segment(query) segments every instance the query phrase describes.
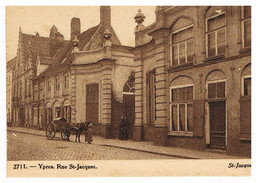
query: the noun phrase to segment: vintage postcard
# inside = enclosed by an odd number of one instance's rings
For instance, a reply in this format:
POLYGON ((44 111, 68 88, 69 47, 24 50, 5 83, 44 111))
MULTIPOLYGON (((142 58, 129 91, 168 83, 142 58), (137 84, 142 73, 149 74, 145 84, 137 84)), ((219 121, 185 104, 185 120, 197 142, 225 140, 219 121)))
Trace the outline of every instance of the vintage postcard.
POLYGON ((6 6, 6 89, 7 177, 144 177, 165 176, 169 177, 180 176, 251 176, 251 6, 6 6))

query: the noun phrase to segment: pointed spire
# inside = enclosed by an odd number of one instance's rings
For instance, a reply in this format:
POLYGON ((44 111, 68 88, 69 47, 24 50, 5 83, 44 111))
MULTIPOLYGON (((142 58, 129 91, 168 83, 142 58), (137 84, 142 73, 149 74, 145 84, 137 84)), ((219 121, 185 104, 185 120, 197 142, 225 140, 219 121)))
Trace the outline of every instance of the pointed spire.
POLYGON ((21 35, 22 34, 21 25, 19 28, 19 35, 21 35))

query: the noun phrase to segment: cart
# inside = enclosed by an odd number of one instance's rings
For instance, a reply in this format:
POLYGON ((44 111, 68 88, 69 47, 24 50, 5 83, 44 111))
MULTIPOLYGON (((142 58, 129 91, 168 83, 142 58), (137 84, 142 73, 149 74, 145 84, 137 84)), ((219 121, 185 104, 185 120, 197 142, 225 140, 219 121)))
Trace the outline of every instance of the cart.
POLYGON ((52 139, 55 137, 56 133, 56 132, 60 132, 61 134, 61 138, 64 140, 69 140, 70 135, 70 131, 72 127, 67 123, 66 119, 61 117, 62 118, 55 118, 51 123, 47 124, 46 131, 46 135, 47 139, 51 140, 52 139))

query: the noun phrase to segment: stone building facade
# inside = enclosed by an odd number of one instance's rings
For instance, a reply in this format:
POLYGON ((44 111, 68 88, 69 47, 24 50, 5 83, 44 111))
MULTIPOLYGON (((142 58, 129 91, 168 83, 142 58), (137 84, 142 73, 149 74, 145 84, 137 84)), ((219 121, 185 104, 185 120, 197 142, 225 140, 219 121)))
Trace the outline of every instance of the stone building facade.
MULTIPOLYGON (((14 124, 25 126, 36 127, 42 129, 55 118, 60 117, 64 117, 68 123, 74 123, 85 122, 88 120, 93 121, 95 134, 109 138, 118 138, 120 118, 128 116, 129 123, 134 124, 134 75, 135 63, 133 60, 134 56, 131 52, 132 47, 121 45, 120 41, 111 25, 111 11, 109 6, 100 6, 100 23, 96 26, 92 27, 81 33, 80 19, 74 17, 71 21, 71 36, 70 40, 64 40, 63 36, 55 26, 51 27, 49 38, 44 38, 37 35, 31 35, 29 40, 21 37, 19 41, 22 45, 23 50, 30 48, 34 59, 24 59, 26 63, 31 63, 31 69, 26 76, 22 76, 22 83, 26 83, 24 78, 30 78, 30 93, 29 102, 27 97, 23 103, 18 103, 25 109, 28 103, 28 109, 19 112, 26 117, 22 121, 19 115, 14 124), (43 41, 35 46, 37 40, 43 41)), ((18 95, 24 98, 24 92, 18 95)), ((18 82, 16 78, 13 82, 18 82)), ((21 32, 20 35, 25 36, 21 32)), ((12 90, 16 93, 18 91, 12 90)))
POLYGON ((135 47, 133 51, 137 67, 135 73, 135 112, 134 139, 154 141, 158 145, 178 146, 202 150, 206 149, 223 150, 229 153, 236 153, 250 156, 251 150, 251 7, 232 6, 214 7, 186 7, 182 6, 168 7, 162 6, 156 8, 156 22, 146 27, 142 23, 146 17, 139 11, 135 18, 137 25, 135 31, 135 47))
POLYGON ((17 58, 16 57, 12 59, 7 62, 6 71, 6 102, 7 122, 8 125, 12 123, 12 92, 13 94, 12 89, 12 81, 13 75, 11 74, 13 74, 12 70, 14 69, 15 63, 17 58))

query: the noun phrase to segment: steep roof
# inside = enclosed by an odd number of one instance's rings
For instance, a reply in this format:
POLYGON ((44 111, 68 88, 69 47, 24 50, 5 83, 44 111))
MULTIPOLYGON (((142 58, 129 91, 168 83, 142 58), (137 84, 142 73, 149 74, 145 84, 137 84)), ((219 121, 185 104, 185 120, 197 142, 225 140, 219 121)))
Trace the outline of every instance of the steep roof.
MULTIPOLYGON (((68 67, 73 56, 72 52, 73 48, 71 42, 66 42, 64 46, 60 49, 54 57, 54 61, 52 65, 43 73, 41 74, 46 75, 47 75, 64 70, 64 69, 68 68, 68 67)), ((96 26, 91 28, 83 32, 77 36, 77 37, 80 42, 79 46, 79 50, 82 50, 84 47, 91 39, 97 30, 99 26, 99 25, 96 26)))
POLYGON ((10 69, 15 66, 15 65, 17 58, 18 57, 16 57, 12 59, 7 62, 6 66, 7 70, 10 69))
POLYGON ((33 58, 34 60, 36 59, 38 54, 40 55, 38 56, 49 56, 49 43, 50 39, 48 37, 44 37, 36 35, 31 35, 23 33, 21 33, 21 38, 22 50, 24 57, 25 60, 28 60, 29 54, 29 49, 31 49, 33 58))

